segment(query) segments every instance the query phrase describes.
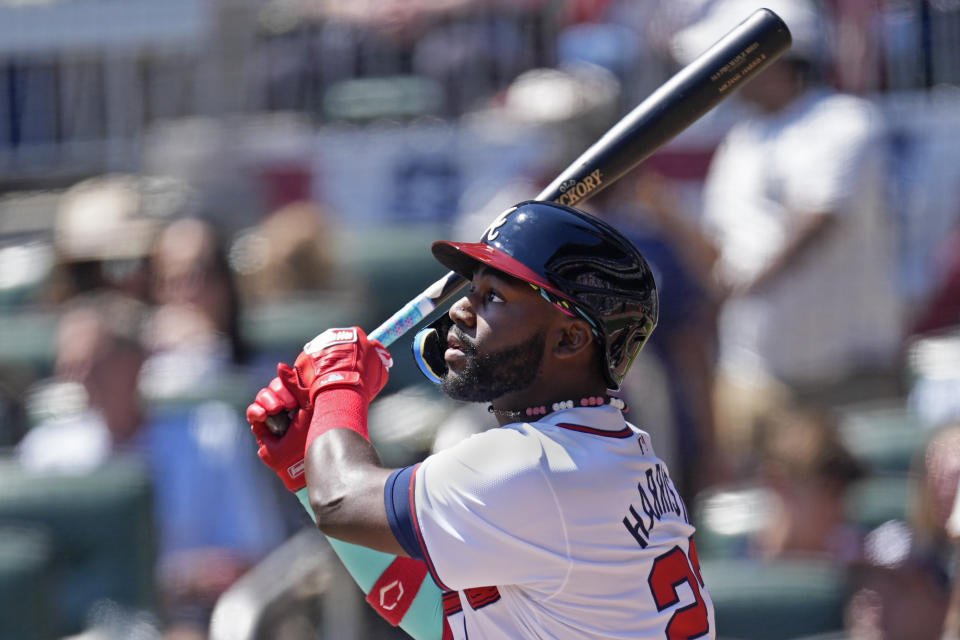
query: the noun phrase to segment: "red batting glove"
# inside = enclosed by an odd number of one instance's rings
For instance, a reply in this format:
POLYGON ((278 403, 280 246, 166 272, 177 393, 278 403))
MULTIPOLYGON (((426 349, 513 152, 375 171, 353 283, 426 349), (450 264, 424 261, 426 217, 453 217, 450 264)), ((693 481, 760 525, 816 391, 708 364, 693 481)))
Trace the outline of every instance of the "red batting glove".
POLYGON ((265 464, 274 470, 292 493, 306 486, 304 456, 312 413, 309 398, 309 389, 300 386, 295 370, 281 362, 278 366, 278 375, 267 386, 258 392, 254 402, 247 407, 246 415, 259 444, 258 455, 265 464), (292 414, 288 430, 282 435, 276 436, 266 423, 268 416, 292 414))
POLYGON ((333 428, 350 428, 369 440, 366 417, 367 406, 385 386, 392 361, 389 351, 378 341, 370 341, 360 327, 326 330, 305 346, 292 369, 284 363, 278 364, 278 376, 256 395, 256 400, 247 408, 247 418, 260 446, 257 454, 283 481, 289 490, 295 492, 305 486, 304 463, 305 453, 313 439, 333 428), (266 424, 267 417, 294 412, 287 432, 280 436, 275 435, 266 424))
POLYGON ((296 360, 294 368, 297 373, 300 386, 309 389, 310 404, 315 404, 317 394, 323 391, 338 388, 353 388, 362 394, 367 403, 371 402, 387 383, 389 369, 393 363, 390 353, 379 341, 369 339, 362 329, 358 327, 328 329, 309 342, 296 360))
POLYGON ((379 341, 369 339, 360 327, 327 329, 308 343, 296 361, 295 367, 300 387, 309 389, 310 402, 313 407, 313 419, 307 441, 307 447, 318 436, 332 429, 345 428, 353 430, 368 440, 367 407, 387 383, 389 369, 393 363, 390 353, 379 341))

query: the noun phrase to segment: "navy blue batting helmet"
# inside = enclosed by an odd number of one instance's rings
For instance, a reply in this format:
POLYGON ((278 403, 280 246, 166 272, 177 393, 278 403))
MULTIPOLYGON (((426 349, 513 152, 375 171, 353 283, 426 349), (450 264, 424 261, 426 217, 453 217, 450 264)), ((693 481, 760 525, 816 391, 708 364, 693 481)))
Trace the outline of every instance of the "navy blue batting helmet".
MULTIPOLYGON (((485 232, 479 243, 439 241, 432 244, 432 251, 437 260, 458 274, 470 279, 478 264, 484 264, 530 284, 546 299, 568 314, 583 318, 589 323, 601 348, 603 370, 610 389, 619 389, 624 377, 656 325, 658 314, 658 293, 651 269, 638 249, 613 226, 580 210, 551 202, 525 201, 503 212, 485 232)), ((446 368, 443 356, 449 320, 446 313, 414 339, 414 355, 422 371, 435 383, 441 380, 446 368)))

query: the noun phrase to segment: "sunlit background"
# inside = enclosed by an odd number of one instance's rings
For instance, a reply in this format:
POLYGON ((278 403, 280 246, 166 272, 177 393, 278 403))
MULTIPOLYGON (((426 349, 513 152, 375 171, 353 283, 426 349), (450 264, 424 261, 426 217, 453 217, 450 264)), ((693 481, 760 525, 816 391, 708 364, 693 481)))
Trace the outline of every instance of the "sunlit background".
MULTIPOLYGON (((259 461, 243 413, 256 391, 315 334, 329 326, 358 325, 370 330, 444 273, 428 251, 434 239, 474 240, 501 209, 532 196, 618 119, 714 40, 689 36, 720 0, 0 0, 0 535, 0 640, 93 639, 382 639, 406 637, 375 616, 297 502, 259 461)), ((721 425, 713 386, 724 380, 717 335, 728 291, 717 280, 723 235, 711 230, 706 182, 718 148, 732 127, 754 113, 744 100, 730 99, 682 134, 590 208, 630 230, 658 273, 663 307, 661 324, 624 386, 632 421, 649 431, 691 508, 704 575, 717 607, 718 638, 750 640, 801 638, 958 638, 960 602, 948 613, 960 530, 960 242, 960 0, 819 0, 818 50, 810 82, 861 98, 873 110, 882 172, 873 178, 890 251, 853 241, 847 250, 863 264, 882 264, 897 322, 882 365, 844 359, 814 394, 781 380, 792 402, 759 427, 721 425)), ((403 466, 491 425, 484 407, 456 407, 425 382, 411 362, 408 336, 391 347, 396 361, 388 387, 371 408, 371 433, 386 465, 403 466)), ((834 341, 845 304, 872 312, 870 293, 856 283, 816 304, 813 341, 785 327, 777 341, 803 352, 834 341)), ((763 1, 739 3, 742 19, 763 1)), ((802 140, 786 157, 808 152, 802 140)))

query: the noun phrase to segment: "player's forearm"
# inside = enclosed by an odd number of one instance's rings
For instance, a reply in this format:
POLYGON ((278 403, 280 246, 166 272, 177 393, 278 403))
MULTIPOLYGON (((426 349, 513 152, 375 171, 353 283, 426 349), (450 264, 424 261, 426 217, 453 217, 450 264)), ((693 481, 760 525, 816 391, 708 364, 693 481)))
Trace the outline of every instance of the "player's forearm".
POLYGON ((384 504, 384 486, 391 471, 381 468, 378 454, 370 443, 357 432, 349 429, 333 429, 312 441, 305 458, 307 486, 298 496, 362 591, 368 596, 367 600, 380 615, 418 640, 439 640, 443 634, 444 622, 441 592, 420 561, 410 560, 390 529, 384 504), (383 586, 394 583, 406 585, 407 596, 395 600, 389 599, 405 590, 385 592, 383 586), (385 603, 384 592, 390 596, 385 603))
POLYGON ((325 534, 344 541, 397 555, 407 555, 391 532, 383 500, 385 483, 391 472, 380 465, 379 457, 371 444, 355 432, 348 429, 335 429, 316 439, 311 445, 306 457, 306 474, 310 506, 318 527, 325 534))

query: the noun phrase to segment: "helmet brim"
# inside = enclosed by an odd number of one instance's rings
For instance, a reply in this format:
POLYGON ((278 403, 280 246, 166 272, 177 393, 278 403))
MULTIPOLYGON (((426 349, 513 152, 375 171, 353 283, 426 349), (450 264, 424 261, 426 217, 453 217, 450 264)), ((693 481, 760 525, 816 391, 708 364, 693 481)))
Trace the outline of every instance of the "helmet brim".
POLYGON ((484 264, 513 277, 538 286, 566 299, 567 297, 530 268, 506 253, 488 244, 482 243, 465 243, 446 241, 437 241, 432 244, 432 252, 435 258, 443 265, 467 279, 471 279, 478 264, 484 264))

